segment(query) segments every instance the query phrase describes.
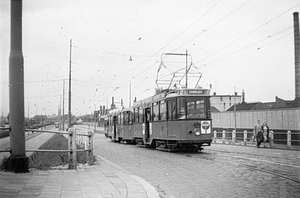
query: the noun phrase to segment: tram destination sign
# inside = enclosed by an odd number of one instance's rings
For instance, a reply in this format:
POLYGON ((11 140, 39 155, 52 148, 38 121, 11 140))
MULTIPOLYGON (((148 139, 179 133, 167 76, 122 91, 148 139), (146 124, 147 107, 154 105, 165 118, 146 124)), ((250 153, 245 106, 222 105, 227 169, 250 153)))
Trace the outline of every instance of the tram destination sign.
POLYGON ((209 90, 207 89, 186 89, 184 90, 178 90, 178 94, 181 95, 209 95, 209 90))

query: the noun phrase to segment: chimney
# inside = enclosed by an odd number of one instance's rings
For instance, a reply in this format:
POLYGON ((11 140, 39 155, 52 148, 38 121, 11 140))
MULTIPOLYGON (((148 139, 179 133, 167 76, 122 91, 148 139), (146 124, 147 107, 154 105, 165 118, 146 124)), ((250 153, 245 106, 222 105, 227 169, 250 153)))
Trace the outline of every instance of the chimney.
POLYGON ((245 93, 243 89, 242 94, 242 103, 245 103, 245 93))
POLYGON ((294 40, 295 58, 295 97, 298 98, 300 97, 300 44, 299 27, 299 20, 298 16, 299 14, 298 12, 294 12, 293 14, 294 18, 294 40))
POLYGON ((111 109, 115 109, 114 98, 113 96, 112 99, 111 109))

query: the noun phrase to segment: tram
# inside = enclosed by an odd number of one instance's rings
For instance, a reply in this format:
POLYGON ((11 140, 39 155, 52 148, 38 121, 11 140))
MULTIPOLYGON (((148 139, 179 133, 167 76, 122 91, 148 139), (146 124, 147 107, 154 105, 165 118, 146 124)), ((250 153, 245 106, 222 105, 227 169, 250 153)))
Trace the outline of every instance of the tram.
POLYGON ((133 116, 132 109, 130 108, 125 108, 127 109, 117 110, 111 110, 108 114, 108 120, 107 124, 105 128, 105 132, 107 137, 111 138, 112 141, 119 142, 123 141, 121 142, 131 143, 134 141, 133 134, 133 116))
POLYGON ((210 146, 212 141, 212 124, 210 108, 210 90, 206 89, 179 89, 177 90, 169 90, 145 99, 134 103, 133 109, 134 115, 134 140, 137 144, 155 148, 161 150, 172 151, 183 150, 194 151, 203 150, 202 146, 210 146))
POLYGON ((108 115, 107 134, 112 140, 118 142, 122 141, 131 142, 141 146, 155 148, 159 150, 170 151, 201 151, 203 146, 210 146, 212 141, 212 126, 210 96, 210 89, 204 89, 198 86, 198 84, 202 75, 188 58, 190 55, 186 52, 185 54, 169 53, 162 54, 162 60, 157 72, 157 76, 156 83, 158 88, 155 95, 139 101, 135 101, 132 108, 128 109, 114 110, 110 111, 108 115), (186 61, 186 66, 180 70, 176 69, 172 74, 170 78, 163 73, 166 67, 168 73, 170 69, 167 65, 166 57, 172 57, 172 61, 174 56, 179 58, 184 57, 186 61), (188 88, 188 77, 190 78, 194 76, 198 78, 195 88, 188 88), (187 83, 183 87, 181 83, 185 77, 187 83), (163 87, 166 81, 167 88, 163 87), (196 71, 191 70, 196 69, 196 71))

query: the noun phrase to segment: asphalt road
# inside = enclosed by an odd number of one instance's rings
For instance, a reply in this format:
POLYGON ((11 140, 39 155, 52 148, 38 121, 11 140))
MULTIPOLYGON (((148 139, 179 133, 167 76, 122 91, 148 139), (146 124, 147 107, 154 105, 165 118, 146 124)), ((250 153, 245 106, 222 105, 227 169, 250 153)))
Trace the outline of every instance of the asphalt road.
POLYGON ((136 175, 141 177, 156 187, 162 197, 188 198, 211 197, 300 197, 300 157, 299 152, 295 151, 250 147, 214 144, 210 147, 206 147, 202 152, 196 153, 173 153, 158 151, 153 149, 143 148, 132 145, 116 143, 112 142, 102 134, 95 134, 94 145, 96 154, 101 156, 120 166, 136 175))

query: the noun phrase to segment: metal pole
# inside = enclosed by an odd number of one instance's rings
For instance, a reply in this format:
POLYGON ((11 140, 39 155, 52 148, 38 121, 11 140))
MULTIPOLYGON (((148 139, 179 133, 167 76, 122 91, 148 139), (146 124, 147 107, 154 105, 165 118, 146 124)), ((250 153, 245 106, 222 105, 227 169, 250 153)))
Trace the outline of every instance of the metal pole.
POLYGON ((188 88, 188 52, 186 49, 186 88, 188 88))
POLYGON ((9 105, 10 110, 9 121, 11 129, 10 134, 10 140, 11 154, 8 160, 8 170, 16 173, 27 172, 29 171, 28 166, 28 158, 25 153, 25 138, 24 105, 24 62, 22 50, 22 0, 11 0, 11 49, 9 59, 9 98, 10 96, 9 105))
POLYGON ((63 111, 62 115, 63 113, 62 120, 62 129, 64 132, 64 121, 65 123, 64 118, 64 102, 65 98, 64 100, 65 92, 65 79, 63 79, 63 111))
POLYGON ((234 129, 236 132, 236 100, 235 87, 234 88, 234 120, 235 118, 234 123, 234 129))
POLYGON ((130 82, 129 89, 129 108, 131 108, 131 84, 130 82))
POLYGON ((62 122, 61 111, 61 103, 62 97, 60 96, 59 110, 58 113, 59 113, 57 122, 58 122, 59 131, 61 131, 62 127, 61 129, 61 123, 62 125, 61 120, 62 122))
POLYGON ((71 126, 71 53, 72 45, 72 41, 70 38, 70 54, 69 69, 69 99, 68 104, 69 102, 68 117, 68 128, 72 127, 71 126))
POLYGON ((295 62, 295 98, 299 98, 300 96, 300 41, 299 24, 299 14, 298 12, 294 12, 293 14, 294 24, 294 44, 295 62))
POLYGON ((38 124, 37 126, 38 121, 37 123, 38 119, 37 112, 37 105, 35 103, 36 109, 36 116, 35 121, 36 129, 38 129, 38 124))

